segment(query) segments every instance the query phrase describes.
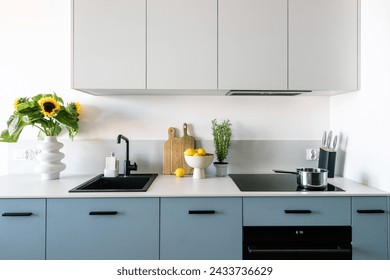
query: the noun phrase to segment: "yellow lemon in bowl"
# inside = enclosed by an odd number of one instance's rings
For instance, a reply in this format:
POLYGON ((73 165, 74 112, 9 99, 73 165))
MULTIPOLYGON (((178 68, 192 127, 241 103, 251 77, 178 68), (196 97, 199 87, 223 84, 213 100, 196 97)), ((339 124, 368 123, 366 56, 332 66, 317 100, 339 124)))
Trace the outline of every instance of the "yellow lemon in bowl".
POLYGON ((174 173, 176 176, 177 177, 181 177, 185 176, 185 170, 182 168, 177 168, 174 173))
POLYGON ((184 155, 191 156, 193 156, 196 152, 196 150, 191 148, 189 148, 184 151, 184 155))
POLYGON ((201 156, 205 156, 206 155, 206 151, 202 148, 198 148, 197 151, 198 155, 201 156))

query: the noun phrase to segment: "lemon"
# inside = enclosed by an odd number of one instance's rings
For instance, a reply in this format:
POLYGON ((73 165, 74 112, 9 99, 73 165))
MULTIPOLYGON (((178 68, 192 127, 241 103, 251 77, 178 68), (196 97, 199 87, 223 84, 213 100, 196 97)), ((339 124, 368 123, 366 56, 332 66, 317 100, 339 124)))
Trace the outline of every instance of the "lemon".
POLYGON ((198 147, 197 152, 199 155, 200 156, 205 156, 206 155, 206 151, 204 149, 200 148, 199 149, 198 147))
POLYGON ((189 148, 184 151, 184 155, 191 156, 192 156, 197 152, 194 150, 195 149, 189 148))
POLYGON ((185 174, 185 170, 182 168, 177 168, 174 173, 176 176, 177 177, 183 177, 185 174))
POLYGON ((200 156, 199 153, 196 152, 192 155, 195 157, 200 156))

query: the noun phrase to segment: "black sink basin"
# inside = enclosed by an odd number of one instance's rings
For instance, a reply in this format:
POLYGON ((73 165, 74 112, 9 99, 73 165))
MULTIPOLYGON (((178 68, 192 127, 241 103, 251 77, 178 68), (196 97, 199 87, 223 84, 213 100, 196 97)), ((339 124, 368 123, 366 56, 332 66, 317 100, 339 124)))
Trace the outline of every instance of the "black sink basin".
POLYGON ((159 174, 131 174, 130 176, 124 177, 122 174, 117 177, 104 177, 102 173, 88 181, 70 190, 69 192, 146 192, 152 183, 159 174))

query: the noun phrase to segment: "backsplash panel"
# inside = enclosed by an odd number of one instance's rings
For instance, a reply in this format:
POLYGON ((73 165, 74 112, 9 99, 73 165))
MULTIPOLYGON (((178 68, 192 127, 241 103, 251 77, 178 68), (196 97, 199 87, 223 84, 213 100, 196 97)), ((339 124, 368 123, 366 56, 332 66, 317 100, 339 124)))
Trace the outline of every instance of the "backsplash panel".
MULTIPOLYGON (((228 173, 269 173, 273 169, 288 169, 293 170, 297 167, 316 167, 319 161, 305 161, 305 150, 308 148, 316 148, 320 146, 320 141, 302 140, 303 141, 265 140, 236 140, 231 143, 230 152, 228 156, 229 165, 228 173)), ((65 170, 61 174, 98 174, 103 173, 105 162, 105 157, 109 156, 111 152, 114 152, 120 162, 120 172, 122 171, 125 154, 125 143, 118 144, 112 140, 59 140, 64 143, 64 148, 60 150, 66 155, 63 161, 67 166, 65 170)), ((129 150, 131 163, 136 162, 138 166, 138 172, 153 172, 162 173, 163 145, 164 140, 131 140, 129 150)), ((9 173, 13 174, 18 173, 35 173, 34 169, 37 164, 37 160, 15 160, 15 155, 18 150, 36 150, 36 141, 32 140, 24 140, 9 145, 8 162, 9 173)), ((214 153, 213 141, 209 140, 198 141, 196 146, 205 148, 206 151, 214 153)), ((206 173, 213 174, 216 172, 212 165, 206 169, 206 173)))

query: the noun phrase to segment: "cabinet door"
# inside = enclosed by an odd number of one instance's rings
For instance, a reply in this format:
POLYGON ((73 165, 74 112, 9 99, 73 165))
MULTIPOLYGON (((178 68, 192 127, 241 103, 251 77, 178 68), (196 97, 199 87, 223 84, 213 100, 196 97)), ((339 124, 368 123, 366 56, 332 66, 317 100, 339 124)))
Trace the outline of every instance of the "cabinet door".
POLYGON ((236 259, 242 259, 242 198, 161 198, 161 218, 160 255, 161 259, 236 259))
POLYGON ((159 259, 159 207, 158 198, 125 198, 101 199, 48 199, 47 210, 47 259, 159 259))
POLYGON ((73 0, 73 88, 82 89, 145 89, 146 83, 146 0, 118 0, 114 1, 100 0, 73 0))
POLYGON ((5 260, 34 260, 32 259, 41 260, 45 259, 45 224, 46 206, 45 199, 0 199, 0 259, 5 260))
POLYGON ((358 90, 358 0, 289 0, 289 89, 295 90, 299 89, 304 90, 358 90))
POLYGON ((261 89, 274 90, 287 90, 287 0, 224 0, 218 2, 218 89, 236 89, 257 90, 261 89))
POLYGON ((353 251, 353 259, 361 259, 365 260, 374 259, 387 259, 388 237, 388 214, 386 197, 352 197, 352 229, 353 251))
POLYGON ((217 0, 147 0, 147 89, 217 89, 217 0))

